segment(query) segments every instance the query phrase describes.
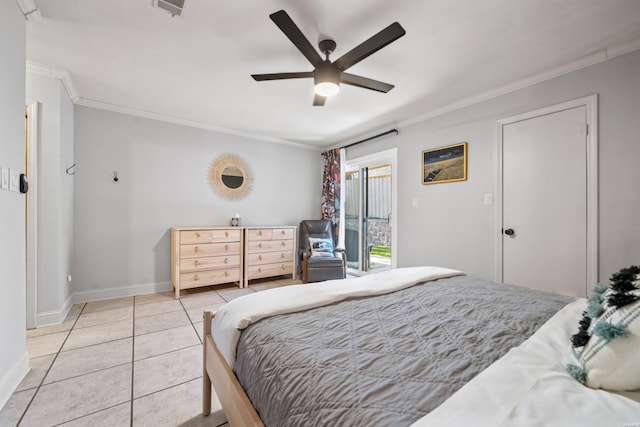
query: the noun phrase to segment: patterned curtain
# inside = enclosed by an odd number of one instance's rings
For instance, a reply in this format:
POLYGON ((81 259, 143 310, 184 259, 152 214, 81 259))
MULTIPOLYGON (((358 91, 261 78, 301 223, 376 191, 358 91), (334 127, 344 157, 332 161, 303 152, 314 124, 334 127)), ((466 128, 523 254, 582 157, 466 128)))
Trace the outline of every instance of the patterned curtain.
POLYGON ((323 186, 321 204, 321 219, 327 219, 332 220, 336 242, 339 242, 340 228, 340 179, 341 175, 340 164, 340 149, 335 149, 323 153, 325 160, 323 171, 323 186))

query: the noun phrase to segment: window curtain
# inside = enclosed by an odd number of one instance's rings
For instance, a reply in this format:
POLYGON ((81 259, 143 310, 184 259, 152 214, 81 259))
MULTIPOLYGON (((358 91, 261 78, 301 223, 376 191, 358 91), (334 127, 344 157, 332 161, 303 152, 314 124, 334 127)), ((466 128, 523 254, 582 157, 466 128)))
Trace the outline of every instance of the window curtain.
POLYGON ((340 222, 341 190, 341 160, 340 149, 334 149, 323 153, 325 160, 323 171, 323 184, 321 204, 321 219, 327 219, 332 221, 336 242, 340 242, 340 222))

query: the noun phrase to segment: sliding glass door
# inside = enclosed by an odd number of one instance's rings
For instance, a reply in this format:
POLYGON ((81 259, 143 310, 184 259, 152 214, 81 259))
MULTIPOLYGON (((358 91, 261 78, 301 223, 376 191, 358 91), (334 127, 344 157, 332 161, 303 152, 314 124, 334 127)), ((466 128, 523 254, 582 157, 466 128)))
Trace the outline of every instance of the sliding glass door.
POLYGON ((347 160, 347 170, 345 178, 345 244, 349 271, 354 274, 390 269, 392 265, 392 163, 387 162, 371 165, 350 164, 347 160))

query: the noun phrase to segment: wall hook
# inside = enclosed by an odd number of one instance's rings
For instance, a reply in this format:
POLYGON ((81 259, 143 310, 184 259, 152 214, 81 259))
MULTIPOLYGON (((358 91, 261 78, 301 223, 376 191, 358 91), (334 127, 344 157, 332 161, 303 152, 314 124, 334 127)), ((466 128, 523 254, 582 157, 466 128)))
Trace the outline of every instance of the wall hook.
POLYGON ((75 173, 75 171, 72 172, 71 170, 76 166, 76 163, 73 164, 69 167, 66 169, 66 174, 70 175, 74 175, 75 173))
POLYGON ((114 171, 113 174, 113 178, 114 182, 118 182, 119 178, 118 177, 117 171, 114 171))

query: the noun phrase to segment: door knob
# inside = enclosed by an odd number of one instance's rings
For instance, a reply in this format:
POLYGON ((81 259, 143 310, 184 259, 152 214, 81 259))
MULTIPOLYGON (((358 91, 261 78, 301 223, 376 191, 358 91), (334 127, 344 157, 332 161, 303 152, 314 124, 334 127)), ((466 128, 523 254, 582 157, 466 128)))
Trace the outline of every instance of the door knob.
POLYGON ((504 229, 504 234, 509 235, 507 236, 511 236, 515 235, 515 231, 513 229, 509 228, 505 230, 504 229))

